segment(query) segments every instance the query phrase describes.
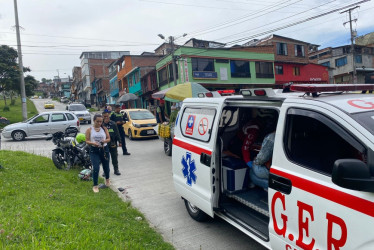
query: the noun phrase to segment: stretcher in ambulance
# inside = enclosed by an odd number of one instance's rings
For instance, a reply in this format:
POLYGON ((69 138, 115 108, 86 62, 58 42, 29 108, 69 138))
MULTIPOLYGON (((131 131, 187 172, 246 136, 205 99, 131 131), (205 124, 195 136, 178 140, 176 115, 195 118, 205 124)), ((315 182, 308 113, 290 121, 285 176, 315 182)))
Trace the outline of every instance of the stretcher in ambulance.
POLYGON ((176 123, 172 158, 174 187, 183 199, 190 217, 198 221, 203 221, 210 217, 220 217, 269 249, 329 249, 374 249, 374 180, 374 96, 370 94, 361 94, 361 90, 374 90, 374 85, 363 84, 351 85, 309 85, 291 85, 292 93, 281 93, 270 89, 242 90, 240 95, 220 97, 207 97, 212 95, 202 93, 201 98, 191 98, 184 101, 176 123), (267 168, 268 177, 258 176, 266 187, 253 180, 255 171, 253 163, 265 147, 261 148, 267 135, 276 132, 267 168), (249 127, 257 129, 255 137, 248 132, 249 127))

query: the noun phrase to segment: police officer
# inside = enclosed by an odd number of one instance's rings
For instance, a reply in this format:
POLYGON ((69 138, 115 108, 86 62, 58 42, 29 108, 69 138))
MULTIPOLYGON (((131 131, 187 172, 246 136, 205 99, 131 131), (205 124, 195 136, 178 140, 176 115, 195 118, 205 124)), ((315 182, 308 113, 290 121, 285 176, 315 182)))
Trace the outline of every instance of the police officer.
POLYGON ((121 139, 119 131, 117 126, 114 122, 110 120, 110 113, 112 113, 108 110, 104 110, 103 115, 103 126, 105 126, 108 130, 110 136, 109 151, 112 159, 112 163, 114 168, 114 174, 117 175, 121 175, 118 168, 118 157, 117 143, 118 141, 120 147, 121 145, 121 139))
POLYGON ((120 112, 120 105, 115 105, 115 111, 111 113, 110 120, 114 121, 117 125, 119 132, 121 138, 123 155, 130 155, 130 154, 127 150, 125 140, 125 135, 124 130, 122 125, 124 124, 124 120, 123 116, 120 112))

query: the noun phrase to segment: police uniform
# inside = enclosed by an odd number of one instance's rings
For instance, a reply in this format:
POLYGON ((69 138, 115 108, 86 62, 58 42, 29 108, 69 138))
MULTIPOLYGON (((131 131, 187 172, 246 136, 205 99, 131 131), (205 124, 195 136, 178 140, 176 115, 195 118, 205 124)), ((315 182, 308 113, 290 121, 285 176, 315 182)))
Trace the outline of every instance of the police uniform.
POLYGON ((118 157, 117 142, 121 143, 121 139, 119 131, 117 125, 112 121, 107 122, 109 123, 103 123, 103 127, 104 125, 108 130, 110 136, 109 149, 110 154, 112 159, 112 163, 114 168, 114 174, 119 175, 120 175, 120 173, 118 167, 118 157))
MULTIPOLYGON (((122 124, 117 124, 117 127, 121 138, 122 146, 123 155, 129 155, 129 153, 127 151, 125 140, 125 135, 124 130, 122 124)), ((121 113, 113 112, 112 113, 110 117, 110 121, 111 120, 115 123, 119 122, 118 121, 122 122, 124 121, 123 116, 121 113)))

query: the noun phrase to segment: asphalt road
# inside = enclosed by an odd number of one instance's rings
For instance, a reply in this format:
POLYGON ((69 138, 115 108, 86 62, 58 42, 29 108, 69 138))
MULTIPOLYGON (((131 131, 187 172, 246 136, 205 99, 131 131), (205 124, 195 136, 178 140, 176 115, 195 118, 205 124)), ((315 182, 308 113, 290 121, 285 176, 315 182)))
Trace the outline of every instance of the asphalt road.
MULTIPOLYGON (((130 141, 126 137, 126 142, 128 150, 132 155, 123 157, 121 148, 119 151, 119 166, 122 176, 111 176, 112 184, 112 188, 124 200, 130 200, 133 206, 139 209, 145 216, 151 225, 163 236, 166 241, 170 242, 178 249, 213 249, 217 250, 222 249, 249 249, 256 250, 265 248, 229 224, 217 218, 201 223, 194 221, 187 212, 183 202, 179 195, 175 192, 172 180, 171 165, 171 157, 166 156, 163 152, 163 142, 159 139, 130 141), (126 189, 122 194, 117 189, 121 187, 126 189)), ((20 150, 44 156, 51 157, 51 151, 54 147, 53 142, 46 142, 45 139, 27 139, 22 142, 15 142, 11 140, 2 139, 2 149, 15 150, 20 150)), ((44 111, 44 103, 47 99, 36 99, 34 102, 39 112, 44 111)), ((55 110, 64 110, 66 106, 55 101, 55 110)), ((81 125, 81 132, 85 131, 89 125, 81 125)))

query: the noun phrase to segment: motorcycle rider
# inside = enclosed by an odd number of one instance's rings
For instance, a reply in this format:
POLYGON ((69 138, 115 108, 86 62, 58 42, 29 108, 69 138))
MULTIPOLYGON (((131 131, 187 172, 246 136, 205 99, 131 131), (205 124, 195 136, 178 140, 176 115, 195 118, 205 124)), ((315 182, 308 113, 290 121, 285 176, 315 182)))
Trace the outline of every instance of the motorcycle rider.
POLYGON ((122 147, 120 132, 119 134, 118 128, 115 122, 111 121, 110 118, 111 111, 107 110, 104 110, 103 114, 102 112, 103 118, 103 126, 105 126, 108 130, 110 136, 109 151, 111 156, 112 162, 112 164, 114 168, 114 174, 117 175, 121 175, 118 168, 118 156, 117 143, 118 141, 118 146, 122 147))
POLYGON ((110 119, 111 120, 115 122, 119 131, 121 139, 123 155, 130 155, 130 154, 127 150, 125 140, 125 133, 122 125, 124 124, 124 118, 122 114, 120 112, 120 105, 115 105, 115 111, 111 114, 110 119))

